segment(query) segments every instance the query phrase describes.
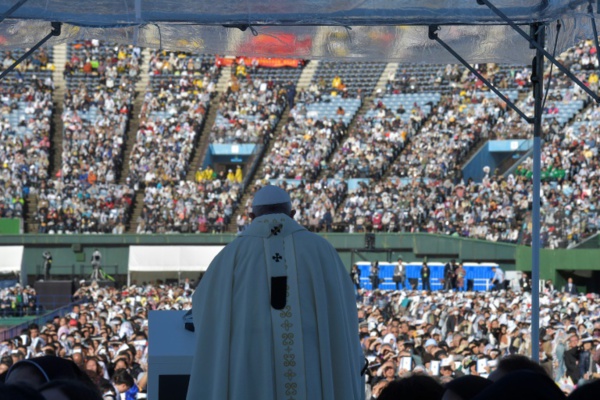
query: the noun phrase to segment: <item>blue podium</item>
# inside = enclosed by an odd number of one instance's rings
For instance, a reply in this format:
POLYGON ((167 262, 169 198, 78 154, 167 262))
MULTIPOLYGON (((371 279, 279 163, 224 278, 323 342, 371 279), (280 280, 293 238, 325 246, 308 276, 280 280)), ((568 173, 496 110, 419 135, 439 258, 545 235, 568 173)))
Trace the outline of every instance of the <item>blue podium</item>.
POLYGON ((149 400, 185 400, 195 349, 195 334, 184 329, 183 316, 187 311, 149 311, 149 346, 148 361, 149 375, 147 392, 149 400))

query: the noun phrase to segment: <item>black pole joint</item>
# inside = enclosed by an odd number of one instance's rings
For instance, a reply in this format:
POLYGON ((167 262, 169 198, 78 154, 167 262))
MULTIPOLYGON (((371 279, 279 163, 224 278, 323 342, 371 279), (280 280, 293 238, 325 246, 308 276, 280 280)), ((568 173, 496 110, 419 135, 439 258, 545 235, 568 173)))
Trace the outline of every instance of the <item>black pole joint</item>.
POLYGON ((51 22, 51 24, 52 30, 50 34, 57 37, 61 35, 62 22, 51 22))
POLYGON ((440 28, 439 25, 429 25, 428 30, 428 36, 430 40, 434 40, 438 39, 438 37, 437 30, 438 32, 440 28))

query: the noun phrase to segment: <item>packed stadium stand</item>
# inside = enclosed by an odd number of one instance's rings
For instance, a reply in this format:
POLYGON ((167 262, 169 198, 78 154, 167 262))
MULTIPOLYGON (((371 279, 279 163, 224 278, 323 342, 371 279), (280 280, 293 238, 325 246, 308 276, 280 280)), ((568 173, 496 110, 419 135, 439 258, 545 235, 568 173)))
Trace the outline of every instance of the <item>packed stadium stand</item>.
MULTIPOLYGON (((51 122, 54 108, 52 97, 54 86, 52 79, 53 59, 52 47, 42 47, 37 54, 23 63, 0 83, 1 114, 0 129, 0 158, 1 162, 0 181, 0 217, 13 218, 24 218, 25 197, 37 192, 41 184, 48 178, 50 161, 51 133, 51 122)), ((24 50, 4 51, 0 57, 0 69, 5 70, 24 53, 24 50)))
MULTIPOLYGON (((257 66, 246 66, 243 61, 232 66, 228 87, 225 93, 220 94, 219 104, 215 123, 210 132, 210 143, 236 144, 247 143, 264 143, 268 141, 286 106, 286 92, 294 84, 285 79, 290 77, 288 74, 272 71, 268 73, 258 73, 264 68, 257 66)), ((297 73, 291 77, 297 77, 297 73)))
POLYGON ((319 65, 316 71, 312 82, 318 86, 319 90, 325 93, 330 93, 334 92, 339 94, 343 97, 369 96, 378 81, 386 66, 386 63, 380 62, 341 62, 323 61, 319 65))
POLYGON ((38 192, 35 220, 40 233, 123 233, 130 210, 133 192, 128 188, 115 185, 122 168, 123 148, 134 97, 134 86, 139 74, 141 59, 141 49, 132 47, 107 44, 92 40, 73 42, 67 46, 67 59, 63 73, 66 85, 62 119, 63 123, 61 168, 54 180, 45 181, 38 192))
POLYGON ((149 63, 150 84, 148 90, 144 95, 144 103, 140 117, 141 121, 136 136, 135 144, 129 157, 129 176, 131 184, 153 185, 178 182, 185 177, 196 140, 203 126, 205 116, 219 71, 213 64, 201 57, 194 58, 184 53, 157 52, 152 53, 149 63))
MULTIPOLYGON (((252 58, 227 59, 212 55, 153 50, 145 60, 141 49, 91 40, 68 43, 66 64, 58 67, 66 86, 62 108, 62 132, 58 174, 50 179, 53 119, 53 49, 47 46, 2 82, 2 175, 0 210, 2 217, 34 218, 33 230, 42 233, 135 233, 222 232, 232 229, 242 230, 249 220, 248 209, 254 191, 266 182, 293 188, 296 205, 310 210, 297 218, 315 230, 350 232, 375 231, 440 233, 525 244, 531 242, 528 194, 531 187, 531 157, 516 158, 500 171, 487 171, 483 182, 463 181, 462 167, 488 139, 530 138, 532 129, 469 72, 455 65, 418 65, 375 62, 315 62, 302 87, 298 85, 308 65, 302 61, 279 65, 252 58), (202 161, 209 145, 245 145, 257 145, 253 158, 243 164, 217 168, 202 161), (146 73, 149 85, 136 94, 136 85, 146 73), (35 197, 35 209, 25 210, 29 195, 35 197), (135 101, 141 102, 139 115, 132 115, 135 101), (134 132, 130 132, 132 118, 140 118, 134 132), (211 108, 215 114, 209 126, 205 126, 211 108), (129 136, 132 144, 124 154, 129 136), (139 210, 131 221, 134 206, 139 210)), ((568 247, 598 231, 598 162, 597 107, 563 75, 548 69, 545 76, 550 88, 545 101, 543 159, 543 242, 546 247, 568 247)), ((474 66, 528 114, 532 112, 528 66, 483 64, 474 66)), ((592 88, 598 87, 597 61, 589 41, 561 55, 561 60, 592 88)), ((0 65, 6 69, 24 50, 5 52, 0 65)))
POLYGON ((370 102, 368 111, 358 120, 357 124, 333 156, 331 166, 328 170, 328 176, 341 179, 360 178, 372 178, 376 180, 381 179, 389 167, 404 148, 406 144, 419 130, 423 122, 430 114, 441 98, 439 94, 399 94, 397 95, 385 95, 381 98, 377 97, 370 102))

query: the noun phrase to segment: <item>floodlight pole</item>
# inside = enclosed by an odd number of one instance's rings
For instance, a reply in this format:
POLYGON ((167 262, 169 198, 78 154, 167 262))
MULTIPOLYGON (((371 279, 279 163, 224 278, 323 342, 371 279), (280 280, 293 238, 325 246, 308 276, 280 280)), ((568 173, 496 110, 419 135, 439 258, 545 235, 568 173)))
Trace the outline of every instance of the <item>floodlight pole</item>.
MULTIPOLYGON (((539 350, 540 346, 539 339, 539 304, 540 250, 541 246, 540 239, 540 205, 541 197, 540 193, 541 167, 541 141, 542 123, 544 56, 548 53, 544 50, 545 40, 545 25, 541 23, 530 24, 531 32, 528 37, 531 49, 536 49, 536 55, 533 60, 531 80, 533 88, 534 104, 534 117, 529 117, 487 80, 451 47, 438 36, 439 25, 430 25, 428 31, 429 39, 435 41, 450 53, 463 65, 483 82, 489 88, 503 100, 528 123, 533 125, 534 138, 533 143, 533 168, 532 219, 532 294, 531 317, 531 357, 533 361, 539 362, 539 350)), ((567 69, 568 75, 571 73, 567 69)))
POLYGON ((531 32, 532 40, 536 42, 538 46, 529 46, 536 49, 536 54, 533 60, 531 80, 533 88, 534 104, 533 129, 533 168, 532 219, 532 291, 531 314, 531 357, 533 361, 539 362, 539 350, 540 346, 539 335, 540 325, 539 327, 540 259, 540 221, 541 157, 541 143, 543 103, 544 54, 539 50, 545 46, 545 26, 540 23, 535 23, 531 25, 531 32))

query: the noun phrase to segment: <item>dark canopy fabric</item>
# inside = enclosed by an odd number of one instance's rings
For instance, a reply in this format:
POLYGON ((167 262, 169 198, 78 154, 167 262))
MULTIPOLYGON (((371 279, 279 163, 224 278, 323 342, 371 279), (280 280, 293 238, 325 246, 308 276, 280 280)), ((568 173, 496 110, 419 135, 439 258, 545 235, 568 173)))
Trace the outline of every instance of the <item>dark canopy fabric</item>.
MULTIPOLYGON (((51 31, 50 22, 63 22, 61 38, 52 39, 54 43, 83 38, 96 38, 147 47, 235 55, 351 60, 362 59, 426 63, 455 61, 441 46, 428 39, 427 26, 431 24, 443 25, 439 35, 473 63, 490 62, 529 62, 533 54, 525 40, 519 36, 486 6, 478 4, 476 0, 333 0, 227 0, 218 2, 206 0, 103 0, 88 2, 73 0, 29 0, 0 25, 0 44, 4 47, 20 47, 34 44, 51 31)), ((557 47, 560 52, 592 34, 590 18, 586 11, 587 0, 492 0, 493 4, 518 23, 544 22, 548 24, 549 47, 553 45, 557 20, 563 24, 557 47)), ((5 12, 15 4, 14 0, 0 2, 0 12, 5 12)))

